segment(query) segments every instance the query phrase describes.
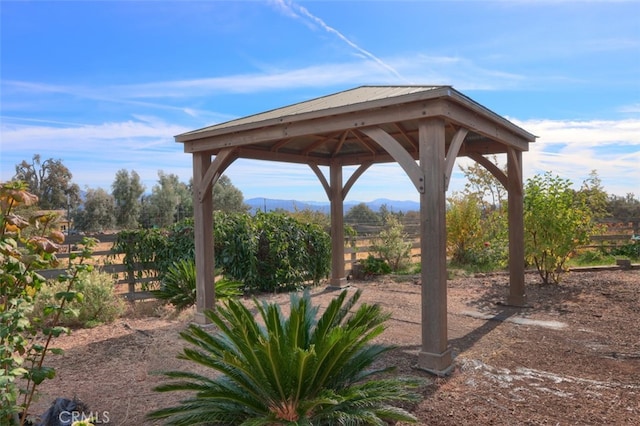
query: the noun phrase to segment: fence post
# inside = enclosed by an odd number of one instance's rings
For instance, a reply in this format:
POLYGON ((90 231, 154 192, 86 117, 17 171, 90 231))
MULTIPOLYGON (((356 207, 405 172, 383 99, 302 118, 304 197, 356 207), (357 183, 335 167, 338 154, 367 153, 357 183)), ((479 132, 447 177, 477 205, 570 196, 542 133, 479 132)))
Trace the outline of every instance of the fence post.
POLYGON ((136 283, 134 271, 130 270, 127 271, 128 289, 128 296, 129 300, 134 300, 136 290, 135 289, 135 281, 136 283))

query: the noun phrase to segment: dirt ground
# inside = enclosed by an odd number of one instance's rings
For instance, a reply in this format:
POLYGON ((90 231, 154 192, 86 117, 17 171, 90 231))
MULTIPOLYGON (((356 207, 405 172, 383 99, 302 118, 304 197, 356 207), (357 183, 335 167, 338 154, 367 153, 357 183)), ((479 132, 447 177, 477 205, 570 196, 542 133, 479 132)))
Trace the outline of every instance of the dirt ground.
MULTIPOLYGON (((455 357, 453 372, 447 377, 437 378, 414 368, 420 346, 420 287, 418 278, 391 279, 352 282, 352 287, 363 289, 363 301, 379 303, 392 315, 380 340, 398 346, 380 363, 397 366, 397 374, 424 377, 428 383, 422 390, 425 399, 411 409, 423 425, 640 425, 640 269, 621 271, 571 272, 560 286, 540 286, 538 276, 532 273, 526 276, 529 307, 517 309, 501 305, 507 290, 508 276, 504 274, 458 276, 448 281, 448 324, 450 345, 455 357)), ((192 369, 175 358, 183 346, 178 334, 192 318, 189 312, 174 316, 168 308, 140 302, 129 315, 113 324, 75 331, 57 341, 57 346, 66 350, 64 355, 50 358, 49 363, 57 368, 57 377, 41 385, 42 398, 32 411, 42 413, 56 396, 78 397, 103 419, 114 425, 152 425, 143 418, 149 410, 174 404, 176 395, 155 393, 152 388, 163 380, 151 372, 164 369, 192 369)), ((321 287, 313 290, 313 301, 323 307, 337 293, 321 287)), ((266 296, 286 308, 288 294, 266 296)))

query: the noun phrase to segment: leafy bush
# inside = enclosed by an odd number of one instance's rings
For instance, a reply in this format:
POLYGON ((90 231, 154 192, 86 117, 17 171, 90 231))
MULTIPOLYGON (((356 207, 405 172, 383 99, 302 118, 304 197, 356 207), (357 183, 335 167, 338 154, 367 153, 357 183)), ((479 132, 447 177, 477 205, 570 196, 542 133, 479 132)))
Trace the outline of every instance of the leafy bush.
MULTIPOLYGON (((66 304, 69 312, 60 316, 59 323, 65 326, 93 327, 100 324, 114 322, 125 310, 125 301, 115 293, 114 281, 110 274, 94 270, 79 273, 75 289, 82 294, 82 298, 66 304)), ((46 307, 55 301, 55 295, 64 290, 65 284, 56 281, 52 281, 43 286, 35 301, 35 305, 33 313, 36 317, 41 317, 46 307)))
POLYGON ((594 226, 591 219, 591 210, 586 206, 584 197, 578 195, 572 190, 570 182, 548 172, 543 175, 536 175, 528 180, 525 188, 524 203, 525 253, 527 261, 535 266, 544 284, 554 283, 558 284, 562 274, 566 268, 567 261, 576 248, 587 243, 594 226))
POLYGON ((475 194, 454 197, 449 200, 449 206, 446 217, 448 253, 451 257, 451 264, 475 271, 485 271, 498 269, 506 267, 508 257, 508 232, 506 211, 502 208, 491 209, 483 211, 481 206, 485 205, 475 194))
POLYGON ((614 259, 607 255, 601 250, 589 249, 577 253, 577 255, 572 259, 570 263, 581 265, 599 265, 605 263, 613 263, 614 259))
POLYGON ((640 259, 640 241, 633 241, 633 242, 610 248, 609 253, 614 256, 618 256, 627 257, 631 259, 640 259))
POLYGON ((379 234, 375 242, 371 247, 371 251, 381 258, 385 260, 393 272, 406 267, 410 264, 412 243, 406 239, 409 237, 404 232, 404 226, 396 216, 389 214, 385 216, 385 224, 384 228, 379 234))
POLYGON ((330 268, 330 237, 319 225, 301 223, 287 215, 275 213, 257 213, 255 217, 244 214, 225 214, 217 212, 214 219, 216 266, 222 269, 225 275, 232 279, 242 281, 249 290, 256 291, 272 291, 292 289, 308 281, 317 282, 328 275, 330 268))
POLYGON ((128 271, 137 273, 137 278, 141 278, 146 275, 156 277, 160 276, 159 259, 158 253, 165 249, 166 245, 166 231, 155 229, 139 229, 137 230, 125 230, 118 233, 112 248, 114 255, 123 255, 123 263, 126 267, 128 271))
POLYGON ((364 275, 383 275, 391 273, 391 268, 384 259, 377 258, 370 254, 366 259, 361 261, 362 268, 364 275))
POLYGON ((92 268, 83 262, 90 257, 97 240, 84 238, 81 244, 81 254, 72 253, 71 260, 80 257, 80 263, 74 263, 66 273, 59 276, 58 280, 64 286, 55 296, 54 303, 43 308, 42 317, 33 316, 34 301, 46 281, 36 270, 56 267, 58 263, 56 256, 65 235, 51 227, 56 219, 56 214, 38 214, 26 220, 16 213, 16 208, 37 205, 38 198, 29 192, 26 183, 19 181, 0 184, 0 425, 26 425, 28 409, 36 396, 36 388, 45 380, 55 377, 55 369, 43 363, 49 353, 60 354, 62 350, 51 347, 52 340, 69 330, 59 325, 60 317, 70 312, 67 304, 82 298, 82 294, 75 290, 79 272, 92 268))
MULTIPOLYGON (((160 285, 160 289, 151 291, 155 297, 166 301, 175 306, 178 312, 196 304, 196 269, 194 260, 180 260, 172 265, 164 276, 160 285)), ((242 288, 243 284, 238 281, 234 281, 224 278, 215 280, 215 294, 218 299, 241 296, 243 293, 242 288)))
POLYGON ((508 251, 508 246, 506 241, 498 239, 497 238, 493 244, 488 241, 479 247, 475 247, 465 250, 462 257, 462 261, 451 261, 451 266, 456 266, 468 271, 475 272, 482 272, 493 271, 504 268, 507 260, 505 255, 508 251))
POLYGON ((192 396, 181 401, 179 405, 154 411, 147 416, 152 419, 167 419, 167 425, 274 425, 278 424, 317 425, 349 424, 354 425, 384 425, 386 421, 416 421, 413 415, 391 404, 417 401, 418 396, 410 390, 419 383, 398 378, 372 379, 375 374, 388 372, 390 368, 370 369, 379 356, 392 348, 370 342, 384 330, 384 321, 389 317, 376 305, 361 304, 355 313, 349 314, 362 294, 359 290, 348 298, 344 290, 329 306, 317 321, 318 308, 312 306, 309 293, 291 296, 291 313, 287 319, 283 316, 277 303, 255 303, 261 318, 260 324, 240 301, 229 299, 215 311, 207 311, 206 315, 220 330, 213 335, 196 325, 191 325, 180 336, 194 346, 185 347, 180 357, 222 374, 201 374, 184 371, 170 371, 162 373, 172 381, 154 388, 160 392, 191 392, 192 396))
MULTIPOLYGON (((232 280, 242 281, 250 291, 275 291, 281 289, 291 289, 308 281, 317 282, 328 275, 330 268, 330 238, 320 225, 300 222, 284 214, 258 212, 255 217, 240 213, 214 212, 214 234, 216 267, 232 280)), ((147 275, 162 279, 176 261, 195 259, 195 253, 192 221, 186 220, 167 230, 140 230, 120 232, 113 248, 114 253, 124 254, 123 263, 132 271, 143 269, 147 275)))
POLYGON ((446 214, 447 240, 449 253, 453 263, 460 264, 467 264, 471 262, 471 253, 473 253, 473 248, 479 246, 483 240, 482 229, 480 203, 476 196, 466 196, 464 197, 454 197, 449 200, 450 205, 446 214))

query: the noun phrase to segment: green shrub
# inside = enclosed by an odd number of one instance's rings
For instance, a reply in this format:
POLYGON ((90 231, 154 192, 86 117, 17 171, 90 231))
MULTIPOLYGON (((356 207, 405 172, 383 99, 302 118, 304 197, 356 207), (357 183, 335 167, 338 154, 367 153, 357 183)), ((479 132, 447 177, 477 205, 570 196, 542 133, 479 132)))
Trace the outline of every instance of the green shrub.
POLYGON ((446 217, 448 254, 451 259, 451 264, 467 270, 476 272, 500 269, 506 267, 508 260, 508 239, 507 212, 503 207, 484 211, 482 207, 485 203, 473 194, 467 194, 463 196, 458 195, 450 198, 446 217))
POLYGON ((302 223, 284 214, 258 212, 254 218, 246 214, 231 214, 217 213, 214 218, 216 266, 222 269, 224 274, 235 280, 242 281, 250 291, 272 291, 293 289, 309 281, 315 284, 328 275, 330 268, 330 237, 318 224, 302 223))
POLYGON ((455 264, 466 264, 470 263, 474 247, 478 247, 482 242, 483 238, 483 232, 481 214, 480 201, 476 196, 470 195, 465 196, 456 196, 449 199, 449 205, 446 215, 447 239, 448 253, 455 264))
POLYGON ((51 213, 38 213, 26 220, 17 212, 23 208, 35 209, 39 198, 28 191, 28 185, 20 180, 0 184, 0 425, 26 425, 31 404, 37 396, 37 388, 45 380, 54 378, 56 373, 54 368, 46 364, 45 360, 49 354, 61 354, 62 350, 52 346, 53 339, 70 330, 59 325, 60 316, 70 313, 67 304, 82 299, 82 294, 76 290, 79 272, 91 269, 84 261, 91 258, 92 249, 97 243, 96 239, 82 238, 80 253, 70 253, 70 260, 79 259, 79 262, 73 262, 69 269, 57 278, 62 288, 54 296, 52 302, 43 308, 41 316, 33 315, 34 300, 45 285, 45 279, 36 270, 56 268, 59 264, 56 254, 64 241, 64 235, 54 227, 58 215, 51 213))
MULTIPOLYGON (((194 260, 185 260, 183 259, 173 264, 163 278, 159 289, 151 291, 153 295, 174 305, 178 311, 188 308, 196 303, 196 269, 194 260)), ((243 293, 242 289, 243 285, 241 282, 231 280, 224 278, 215 280, 215 292, 216 298, 221 299, 241 296, 243 293)))
POLYGON ((379 234, 375 242, 371 247, 371 251, 381 258, 385 260, 387 265, 389 265, 392 271, 396 272, 404 268, 408 267, 411 259, 411 254, 412 242, 407 240, 408 236, 404 231, 404 226, 396 216, 389 214, 385 216, 385 224, 384 228, 379 234))
POLYGON ((611 264, 615 262, 615 259, 611 256, 607 255, 604 251, 597 249, 589 249, 578 252, 569 262, 569 264, 582 266, 589 265, 594 265, 611 264))
MULTIPOLYGON (((271 291, 293 289, 307 282, 317 283, 330 273, 330 238, 320 225, 301 222, 284 214, 259 212, 255 217, 240 213, 214 212, 214 246, 216 267, 232 280, 242 281, 250 291, 271 291)), ((195 255, 192 221, 186 220, 166 230, 137 230, 120 232, 113 247, 114 254, 124 254, 123 262, 130 271, 140 271, 138 277, 148 276, 157 277, 162 280, 174 263, 183 260, 193 260, 195 255)))
POLYGON ((383 275, 391 273, 391 268, 388 264, 384 259, 374 257, 373 255, 369 255, 366 259, 361 261, 362 268, 364 275, 383 275))
POLYGON ((629 243, 611 248, 609 249, 609 253, 614 256, 619 256, 626 257, 632 259, 640 259, 640 241, 634 241, 629 243))
POLYGON ((277 303, 254 302, 262 320, 257 322, 250 310, 237 300, 229 299, 215 311, 207 311, 206 315, 220 330, 212 334, 192 323, 180 336, 192 345, 184 348, 180 357, 213 371, 203 375, 187 371, 170 371, 162 373, 172 381, 154 388, 160 392, 181 392, 179 405, 148 413, 150 419, 166 419, 170 425, 347 425, 385 425, 389 421, 417 421, 412 415, 394 404, 418 401, 418 395, 412 391, 419 383, 394 377, 372 378, 375 374, 388 372, 391 368, 378 367, 371 369, 379 356, 392 348, 370 342, 384 331, 384 322, 389 318, 378 305, 362 305, 354 309, 362 292, 358 291, 347 298, 347 290, 333 300, 317 320, 318 307, 313 307, 308 291, 301 297, 292 294, 290 315, 285 319, 277 303), (186 391, 192 396, 183 397, 186 391))
MULTIPOLYGON (((112 322, 124 313, 126 302, 115 293, 113 277, 109 274, 94 270, 79 273, 75 288, 83 297, 67 304, 68 311, 60 316, 59 324, 70 327, 93 327, 100 324, 112 322)), ((66 284, 55 281, 49 281, 42 288, 36 298, 33 315, 37 317, 41 317, 46 306, 54 302, 56 294, 65 290, 66 284)))
POLYGON ((586 205, 584 197, 579 196, 571 187, 571 182, 547 172, 543 175, 537 175, 527 180, 523 202, 524 212, 525 240, 525 256, 528 263, 535 266, 544 284, 559 284, 563 272, 566 270, 566 262, 579 246, 586 244, 595 226, 591 219, 591 211, 586 205))
POLYGON ((460 252, 457 260, 451 260, 451 266, 458 267, 473 272, 482 272, 493 271, 505 268, 507 260, 504 253, 508 251, 507 242, 497 239, 493 244, 487 241, 480 247, 466 248, 464 252, 460 252))

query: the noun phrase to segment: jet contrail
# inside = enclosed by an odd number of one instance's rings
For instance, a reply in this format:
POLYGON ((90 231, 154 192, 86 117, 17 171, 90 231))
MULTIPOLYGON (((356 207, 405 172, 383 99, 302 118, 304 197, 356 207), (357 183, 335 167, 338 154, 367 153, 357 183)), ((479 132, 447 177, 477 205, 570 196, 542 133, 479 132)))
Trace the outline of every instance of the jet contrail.
POLYGON ((278 6, 286 13, 290 16, 298 18, 306 17, 322 27, 326 31, 335 35, 351 47, 390 72, 397 78, 406 82, 407 80, 394 68, 370 52, 362 48, 350 40, 340 32, 326 23, 320 18, 312 14, 305 8, 291 1, 285 0, 273 0, 272 2, 278 6))

